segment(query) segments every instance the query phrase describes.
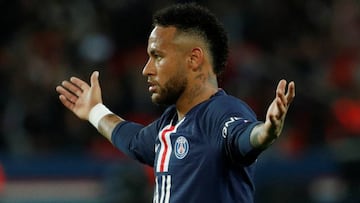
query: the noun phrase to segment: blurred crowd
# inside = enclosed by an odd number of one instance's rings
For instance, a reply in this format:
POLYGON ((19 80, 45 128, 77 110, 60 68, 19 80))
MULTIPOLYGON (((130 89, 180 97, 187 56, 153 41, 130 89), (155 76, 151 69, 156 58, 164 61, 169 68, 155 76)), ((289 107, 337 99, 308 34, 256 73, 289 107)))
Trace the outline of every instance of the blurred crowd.
MULTIPOLYGON (((141 75, 142 68, 147 60, 146 48, 148 35, 151 29, 151 16, 153 11, 172 2, 161 0, 152 1, 138 0, 105 0, 101 1, 89 0, 57 1, 25 0, 6 1, 0 1, 0 127, 0 155, 20 155, 85 151, 103 156, 113 156, 114 152, 103 138, 86 122, 81 121, 62 106, 55 91, 55 86, 71 76, 77 76, 87 80, 93 70, 99 70, 104 102, 112 111, 126 118, 147 124, 160 115, 163 109, 152 104, 146 86, 146 78, 141 75)), ((314 153, 327 154, 327 159, 337 163, 338 177, 356 192, 360 191, 360 175, 356 172, 360 167, 360 54, 360 2, 356 0, 268 1, 262 0, 248 1, 242 0, 206 1, 197 1, 207 6, 217 15, 224 24, 230 38, 230 56, 227 69, 221 78, 221 86, 229 93, 246 101, 258 115, 259 119, 263 120, 268 106, 274 96, 277 83, 280 79, 294 80, 296 84, 296 98, 289 111, 283 135, 268 153, 284 161, 302 160, 314 153)))

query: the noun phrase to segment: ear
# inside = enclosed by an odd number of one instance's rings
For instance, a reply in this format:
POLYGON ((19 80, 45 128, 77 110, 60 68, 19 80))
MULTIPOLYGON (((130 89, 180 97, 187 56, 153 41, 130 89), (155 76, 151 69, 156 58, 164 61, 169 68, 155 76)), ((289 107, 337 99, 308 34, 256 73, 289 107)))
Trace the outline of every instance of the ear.
POLYGON ((202 65, 204 61, 204 53, 203 49, 199 47, 196 47, 191 50, 191 51, 189 59, 189 64, 192 70, 197 72, 202 65))

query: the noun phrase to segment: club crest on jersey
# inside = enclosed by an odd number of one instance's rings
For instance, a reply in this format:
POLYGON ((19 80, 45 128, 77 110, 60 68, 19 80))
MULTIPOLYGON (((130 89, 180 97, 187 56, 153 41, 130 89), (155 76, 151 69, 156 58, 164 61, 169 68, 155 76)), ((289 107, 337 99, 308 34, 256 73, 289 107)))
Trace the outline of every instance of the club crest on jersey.
POLYGON ((182 136, 181 136, 177 138, 174 145, 175 145, 174 147, 175 151, 174 149, 175 156, 179 159, 183 159, 187 154, 189 150, 189 144, 186 138, 182 136))

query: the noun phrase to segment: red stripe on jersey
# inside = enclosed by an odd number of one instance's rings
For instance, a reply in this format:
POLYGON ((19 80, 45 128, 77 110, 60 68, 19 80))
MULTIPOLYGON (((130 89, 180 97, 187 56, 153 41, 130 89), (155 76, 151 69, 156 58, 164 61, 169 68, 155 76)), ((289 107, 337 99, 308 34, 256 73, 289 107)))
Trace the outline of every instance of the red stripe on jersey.
POLYGON ((166 134, 169 132, 173 131, 175 127, 176 126, 169 126, 169 128, 168 129, 164 129, 161 134, 161 139, 164 144, 164 150, 163 154, 160 155, 161 159, 160 167, 160 171, 158 172, 164 172, 164 167, 165 161, 168 151, 168 147, 169 147, 166 141, 166 134))

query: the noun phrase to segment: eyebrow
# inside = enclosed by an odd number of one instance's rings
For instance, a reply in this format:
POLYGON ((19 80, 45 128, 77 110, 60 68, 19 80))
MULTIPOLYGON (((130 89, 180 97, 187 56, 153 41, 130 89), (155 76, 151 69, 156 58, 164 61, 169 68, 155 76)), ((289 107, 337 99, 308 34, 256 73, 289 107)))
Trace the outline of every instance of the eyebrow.
POLYGON ((163 52, 155 48, 150 48, 150 50, 148 52, 149 55, 152 56, 156 55, 163 54, 163 52))

